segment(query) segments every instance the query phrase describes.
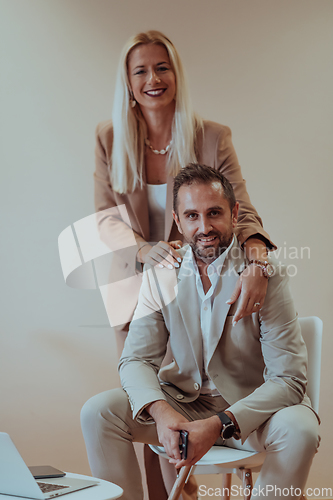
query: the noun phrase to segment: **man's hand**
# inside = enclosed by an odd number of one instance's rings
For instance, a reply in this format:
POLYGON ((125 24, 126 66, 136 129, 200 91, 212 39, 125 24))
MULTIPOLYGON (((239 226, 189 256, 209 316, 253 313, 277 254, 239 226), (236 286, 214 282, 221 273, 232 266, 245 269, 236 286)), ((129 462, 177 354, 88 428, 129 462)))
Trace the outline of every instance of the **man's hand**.
POLYGON ((156 424, 157 432, 159 441, 163 446, 168 456, 176 462, 180 462, 181 458, 179 446, 180 438, 179 430, 183 429, 189 423, 187 419, 175 410, 165 401, 161 400, 154 402, 147 407, 146 410, 152 417, 156 424))
POLYGON ((193 465, 204 456, 215 443, 220 436, 221 428, 222 427, 221 422, 218 416, 215 415, 206 419, 189 422, 182 422, 178 424, 170 426, 173 431, 177 431, 178 437, 178 443, 179 441, 179 434, 180 430, 185 430, 189 432, 188 441, 188 447, 187 460, 182 460, 177 457, 170 457, 169 462, 173 464, 178 469, 185 465, 193 465))

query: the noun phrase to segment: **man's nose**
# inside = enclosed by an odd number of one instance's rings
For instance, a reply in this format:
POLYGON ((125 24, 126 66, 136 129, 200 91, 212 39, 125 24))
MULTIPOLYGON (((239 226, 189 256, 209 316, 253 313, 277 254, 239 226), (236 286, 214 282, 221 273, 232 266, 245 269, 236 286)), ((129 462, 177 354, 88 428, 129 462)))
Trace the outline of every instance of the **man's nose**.
POLYGON ((202 217, 200 220, 200 222, 198 230, 200 233, 207 234, 212 230, 212 226, 208 217, 202 217))

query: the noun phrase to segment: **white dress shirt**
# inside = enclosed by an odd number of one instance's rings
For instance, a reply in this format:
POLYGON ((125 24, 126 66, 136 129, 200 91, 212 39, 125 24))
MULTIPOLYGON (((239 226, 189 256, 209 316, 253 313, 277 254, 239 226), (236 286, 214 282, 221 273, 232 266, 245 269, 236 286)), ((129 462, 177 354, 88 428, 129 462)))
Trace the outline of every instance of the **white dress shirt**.
POLYGON ((208 351, 208 347, 211 341, 212 334, 211 329, 211 324, 212 312, 215 296, 216 287, 221 275, 222 268, 227 255, 233 245, 235 236, 234 237, 228 248, 214 261, 207 267, 207 274, 211 282, 211 286, 205 295, 199 271, 192 249, 192 262, 196 278, 196 286, 198 294, 199 309, 203 348, 203 362, 201 394, 216 396, 220 395, 213 382, 209 377, 207 368, 209 360, 207 356, 208 351))

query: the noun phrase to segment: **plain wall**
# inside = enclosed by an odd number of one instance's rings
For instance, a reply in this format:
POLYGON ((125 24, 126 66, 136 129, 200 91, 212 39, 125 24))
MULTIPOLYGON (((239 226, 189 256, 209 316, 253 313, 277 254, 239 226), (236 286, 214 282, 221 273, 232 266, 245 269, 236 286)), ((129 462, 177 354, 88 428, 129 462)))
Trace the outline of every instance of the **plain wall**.
POLYGON ((79 423, 80 408, 89 397, 118 384, 115 341, 98 291, 71 289, 65 285, 59 261, 57 237, 65 227, 93 212, 94 129, 98 122, 110 118, 117 61, 124 42, 134 33, 148 29, 159 29, 169 36, 179 50, 186 68, 195 110, 205 118, 229 125, 251 198, 273 240, 282 248, 281 259, 297 268, 297 275, 290 280, 300 316, 318 315, 324 322, 321 393, 322 443, 307 484, 312 487, 332 487, 331 452, 333 448, 332 415, 332 360, 333 336, 330 328, 332 301, 331 257, 332 243, 332 90, 333 4, 331 0, 169 0, 165 2, 157 0, 0 0, 0 18, 2 85, 1 96, 1 307, 0 370, 1 399, 0 430, 9 432, 28 465, 47 463, 71 472, 90 473, 79 423), (301 259, 301 247, 310 247, 310 257, 306 251, 301 259))

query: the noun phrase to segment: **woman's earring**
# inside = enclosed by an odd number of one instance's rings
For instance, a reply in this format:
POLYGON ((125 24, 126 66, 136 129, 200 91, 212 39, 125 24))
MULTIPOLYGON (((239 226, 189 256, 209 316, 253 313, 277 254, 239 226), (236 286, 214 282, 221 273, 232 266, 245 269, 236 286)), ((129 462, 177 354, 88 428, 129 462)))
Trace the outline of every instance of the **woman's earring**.
POLYGON ((134 95, 132 91, 130 91, 130 104, 133 109, 136 105, 136 100, 134 99, 134 95))

